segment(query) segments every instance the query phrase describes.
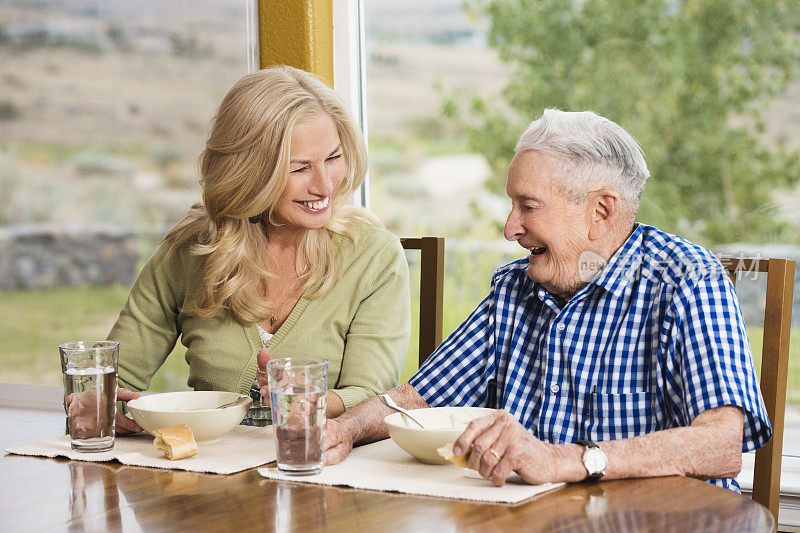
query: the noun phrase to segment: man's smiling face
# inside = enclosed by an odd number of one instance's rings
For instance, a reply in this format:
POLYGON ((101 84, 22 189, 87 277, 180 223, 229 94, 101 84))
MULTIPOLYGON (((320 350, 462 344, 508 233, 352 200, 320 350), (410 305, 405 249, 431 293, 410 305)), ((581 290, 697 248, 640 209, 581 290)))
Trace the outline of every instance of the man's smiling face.
POLYGON ((535 151, 525 151, 517 154, 509 167, 506 191, 512 202, 512 207, 505 226, 504 234, 507 240, 516 241, 530 252, 528 274, 532 280, 541 284, 551 293, 567 299, 584 285, 578 274, 578 264, 581 253, 589 248, 589 213, 585 201, 578 204, 568 198, 554 183, 562 169, 557 159, 535 151))

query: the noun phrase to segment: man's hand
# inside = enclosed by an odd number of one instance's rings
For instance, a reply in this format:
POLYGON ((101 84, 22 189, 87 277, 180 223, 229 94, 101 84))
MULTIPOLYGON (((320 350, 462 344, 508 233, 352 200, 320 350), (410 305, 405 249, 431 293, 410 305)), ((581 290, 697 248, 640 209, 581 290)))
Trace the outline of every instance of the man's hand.
POLYGON ((347 457, 352 449, 354 443, 350 434, 347 430, 346 422, 335 419, 329 419, 326 424, 324 448, 324 453, 325 465, 331 465, 339 463, 347 457))
POLYGON ((456 455, 468 454, 468 466, 477 470, 484 478, 491 479, 495 486, 502 486, 511 472, 516 471, 526 483, 535 484, 558 481, 558 462, 561 458, 554 446, 541 441, 529 433, 516 419, 505 410, 500 410, 491 415, 472 421, 454 444, 453 451, 456 455))
MULTIPOLYGON (((741 452, 744 416, 740 407, 728 405, 707 410, 696 416, 690 427, 678 427, 626 439, 604 441, 599 444, 608 457, 608 465, 604 479, 685 475, 701 479, 734 477, 741 468, 741 452)), ((454 444, 454 454, 459 455, 468 453, 468 466, 477 469, 483 477, 491 478, 495 485, 502 485, 513 470, 527 482, 534 484, 549 482, 577 482, 586 478, 587 473, 582 461, 583 447, 575 444, 555 445, 544 443, 530 434, 507 412, 499 411, 489 416, 474 420, 454 444)))
MULTIPOLYGON (((136 433, 142 433, 143 429, 133 420, 122 413, 117 412, 115 420, 115 433, 118 435, 124 435, 136 433)), ((124 388, 118 387, 117 392, 117 400, 119 401, 126 402, 140 397, 140 393, 131 391, 124 388)))
MULTIPOLYGON (((335 419, 329 419, 327 423, 324 448, 326 465, 333 465, 345 459, 355 444, 360 445, 388 438, 388 434, 383 419, 394 411, 385 405, 376 397, 372 397, 362 402, 335 419)), ((408 382, 387 392, 398 405, 407 409, 425 408, 429 406, 408 382)), ((340 400, 339 405, 343 407, 340 400)))

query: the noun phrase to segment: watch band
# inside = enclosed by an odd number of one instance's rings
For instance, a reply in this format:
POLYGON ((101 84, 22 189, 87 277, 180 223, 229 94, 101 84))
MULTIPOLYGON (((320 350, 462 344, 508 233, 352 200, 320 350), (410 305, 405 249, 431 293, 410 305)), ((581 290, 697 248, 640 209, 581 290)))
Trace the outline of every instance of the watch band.
MULTIPOLYGON (((604 453, 597 443, 588 439, 586 440, 580 440, 575 443, 584 447, 587 449, 583 457, 584 465, 587 469, 588 475, 586 479, 588 481, 596 481, 602 478, 605 474, 605 467, 600 470, 593 471, 587 464, 586 457, 586 453, 592 453, 588 451, 596 449, 601 456, 605 457, 604 453)), ((607 458, 606 463, 607 465, 607 458)))

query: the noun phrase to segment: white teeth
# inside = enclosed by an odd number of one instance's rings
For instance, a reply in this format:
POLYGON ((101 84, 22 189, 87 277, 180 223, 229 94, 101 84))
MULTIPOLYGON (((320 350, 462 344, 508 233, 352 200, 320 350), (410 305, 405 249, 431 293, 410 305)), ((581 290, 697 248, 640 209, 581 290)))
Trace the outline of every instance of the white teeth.
POLYGON ((322 200, 313 202, 300 202, 304 205, 314 210, 321 210, 326 208, 329 204, 329 197, 327 197, 322 200))

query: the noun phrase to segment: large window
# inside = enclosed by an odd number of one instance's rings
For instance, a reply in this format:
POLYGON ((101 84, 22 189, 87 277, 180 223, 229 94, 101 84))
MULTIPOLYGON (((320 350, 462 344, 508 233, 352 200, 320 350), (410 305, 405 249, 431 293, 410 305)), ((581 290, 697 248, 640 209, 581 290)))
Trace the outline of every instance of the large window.
MULTIPOLYGON (((60 385, 57 344, 74 339, 105 338, 122 305, 138 268, 154 249, 163 234, 199 196, 197 158, 203 148, 208 125, 222 96, 248 69, 251 0, 197 0, 130 2, 87 1, 75 2, 0 0, 0 340, 0 383, 60 385)), ((173 390, 185 387, 185 365, 180 353, 173 354, 154 380, 153 390, 173 390)))
MULTIPOLYGON (((487 43, 487 23, 465 15, 460 0, 398 3, 386 0, 365 1, 367 98, 370 168, 370 206, 390 229, 400 236, 445 236, 447 249, 445 285, 444 334, 449 334, 485 296, 492 271, 518 254, 518 247, 502 240, 502 226, 508 202, 494 191, 492 172, 485 156, 472 149, 461 127, 442 114, 448 100, 467 91, 488 99, 495 99, 509 80, 510 70, 487 43)), ((416 354, 411 353, 403 377, 408 377, 415 367, 416 354)))

